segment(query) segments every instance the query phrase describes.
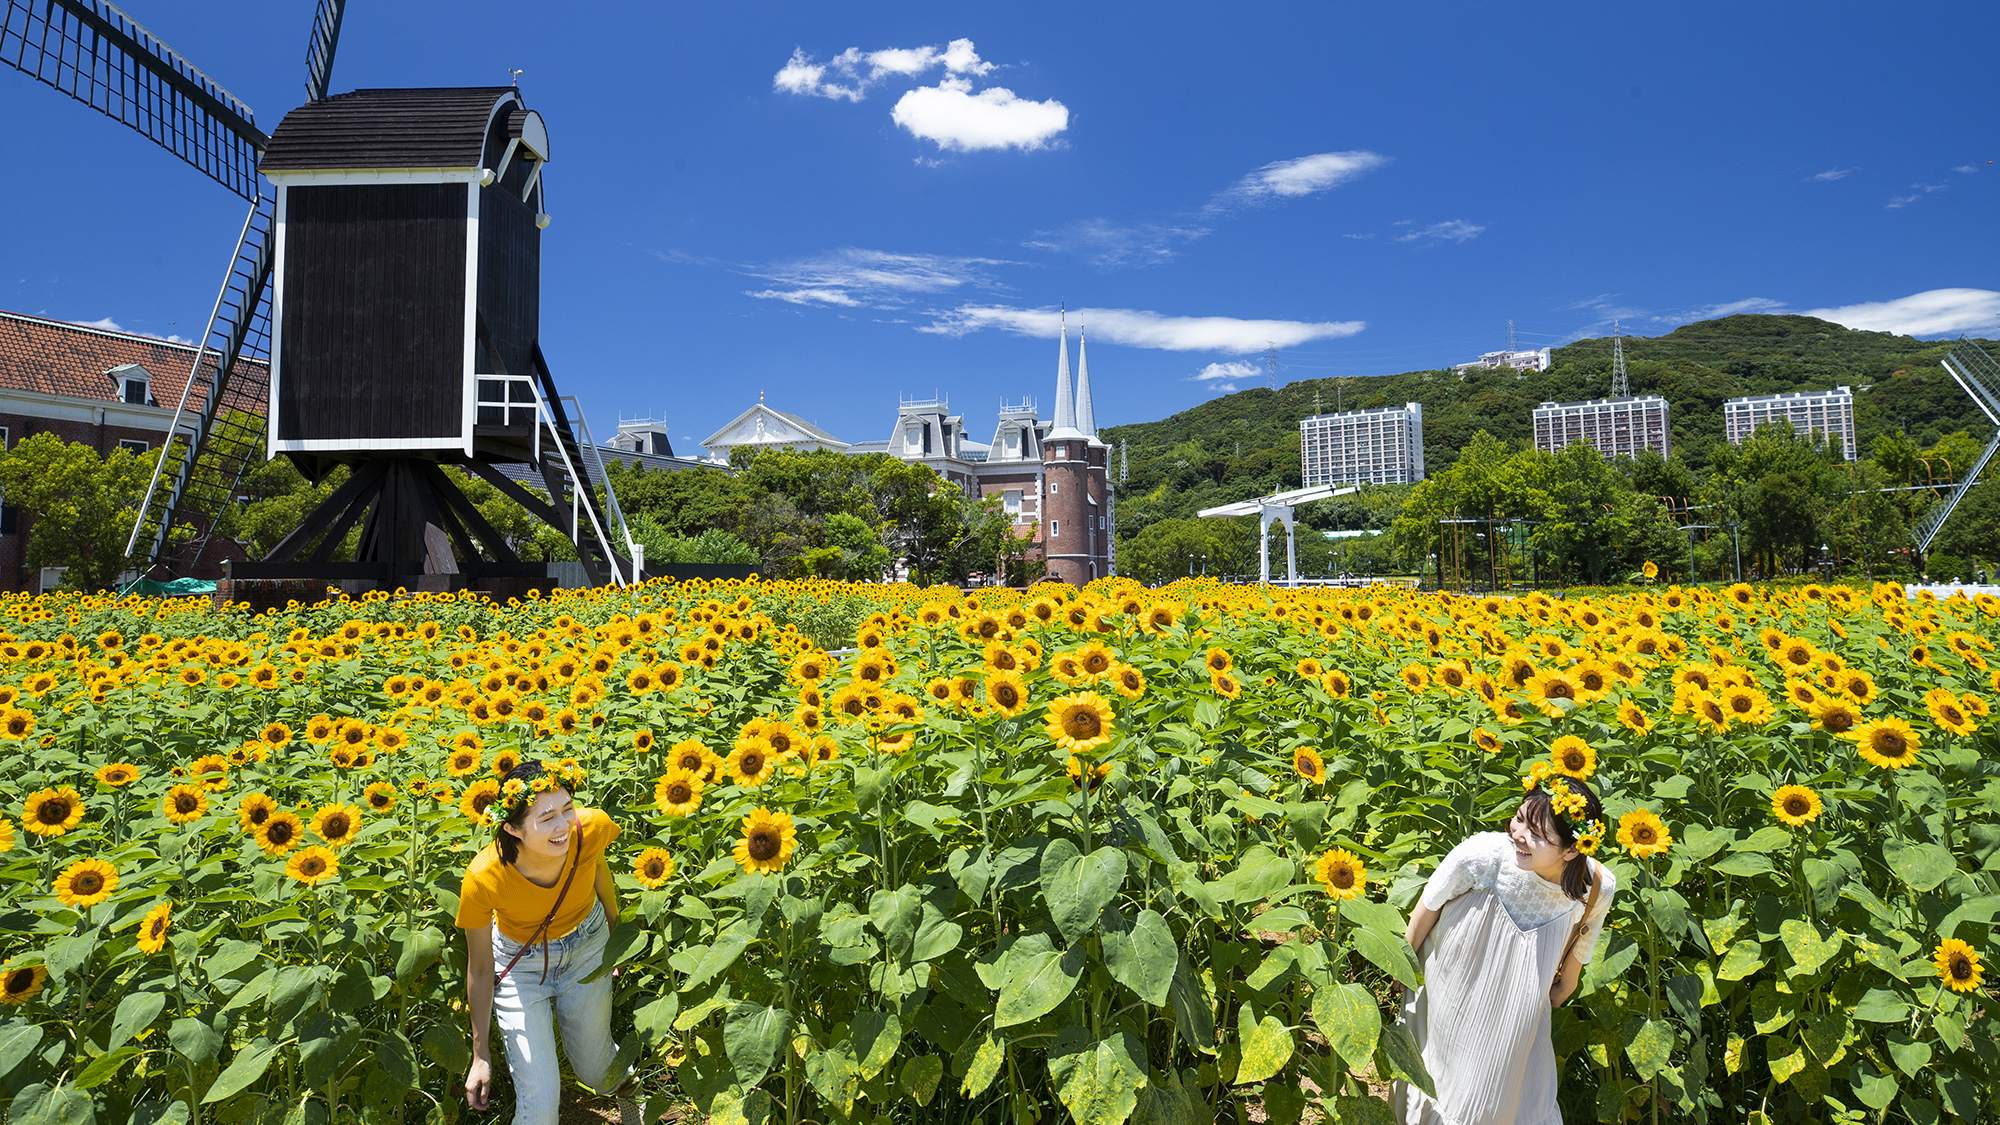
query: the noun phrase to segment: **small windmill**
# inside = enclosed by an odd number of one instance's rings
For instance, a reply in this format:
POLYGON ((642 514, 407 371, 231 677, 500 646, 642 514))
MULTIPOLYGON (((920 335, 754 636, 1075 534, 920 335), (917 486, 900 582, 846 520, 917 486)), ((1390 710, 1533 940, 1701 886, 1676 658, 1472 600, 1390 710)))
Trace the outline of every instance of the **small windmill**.
POLYGON ((2000 448, 2000 363, 1970 339, 1961 339, 1941 362, 1943 366, 1995 428, 1981 453, 1964 472, 1953 491, 1938 501, 1917 528, 1917 545, 1920 552, 1927 554, 1958 504, 1977 482, 2000 448))
POLYGON ((479 475, 569 537, 593 582, 621 584, 636 578, 632 542, 575 401, 558 393, 539 345, 539 234, 547 225, 541 173, 550 151, 546 128, 513 87, 371 90, 328 96, 345 0, 317 0, 306 56, 305 101, 266 136, 245 104, 108 0, 5 0, 0 60, 137 131, 247 201, 249 208, 126 550, 139 566, 186 574, 200 557, 256 453, 288 456, 311 481, 345 464, 348 478, 259 564, 237 569, 241 577, 362 579, 410 586, 546 576, 546 567, 521 562, 441 467, 455 464, 479 475), (548 500, 530 494, 497 466, 526 463, 548 488, 548 500), (357 523, 362 528, 353 562, 331 559, 357 523), (591 487, 593 474, 605 485, 602 505, 591 487))

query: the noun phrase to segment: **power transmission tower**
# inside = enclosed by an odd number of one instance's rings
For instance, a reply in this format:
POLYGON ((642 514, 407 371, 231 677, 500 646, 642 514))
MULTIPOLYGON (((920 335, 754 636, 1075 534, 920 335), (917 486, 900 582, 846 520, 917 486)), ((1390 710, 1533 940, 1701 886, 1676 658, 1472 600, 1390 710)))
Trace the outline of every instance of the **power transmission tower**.
POLYGON ((1277 381, 1279 369, 1278 352, 1274 344, 1267 343, 1267 348, 1264 354, 1265 375, 1269 386, 1275 388, 1277 381))
POLYGON ((1622 330, 1618 321, 1614 319, 1614 346, 1612 384, 1610 396, 1615 399, 1629 397, 1630 393, 1626 363, 1622 345, 1622 330))
POLYGON ((1121 438, 1119 442, 1119 463, 1118 484, 1122 485, 1126 483, 1129 470, 1128 446, 1121 438))
POLYGON ((1314 394, 1314 407, 1313 411, 1314 415, 1318 415, 1322 413, 1321 398, 1321 391, 1319 387, 1315 385, 1314 394))
POLYGON ((1517 350, 1517 342, 1516 329, 1514 320, 1510 318, 1507 322, 1507 350, 1511 353, 1517 350))

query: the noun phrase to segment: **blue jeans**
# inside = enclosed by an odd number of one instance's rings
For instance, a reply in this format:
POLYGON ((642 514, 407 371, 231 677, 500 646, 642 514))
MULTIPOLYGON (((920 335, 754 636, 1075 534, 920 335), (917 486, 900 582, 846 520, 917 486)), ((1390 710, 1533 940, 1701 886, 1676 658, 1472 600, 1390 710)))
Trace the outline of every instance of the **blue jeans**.
MULTIPOLYGON (((608 974, 590 983, 579 983, 600 965, 610 930, 601 901, 575 930, 547 943, 547 972, 544 980, 541 942, 532 943, 494 990, 493 1013, 499 1024, 515 1092, 514 1125, 557 1125, 562 1080, 556 1057, 556 1025, 560 1023, 564 1052, 577 1078, 594 1089, 607 1092, 624 1078, 610 1073, 618 1048, 611 1038, 612 980, 608 974)), ((523 946, 501 934, 497 927, 492 931, 496 974, 523 946)))

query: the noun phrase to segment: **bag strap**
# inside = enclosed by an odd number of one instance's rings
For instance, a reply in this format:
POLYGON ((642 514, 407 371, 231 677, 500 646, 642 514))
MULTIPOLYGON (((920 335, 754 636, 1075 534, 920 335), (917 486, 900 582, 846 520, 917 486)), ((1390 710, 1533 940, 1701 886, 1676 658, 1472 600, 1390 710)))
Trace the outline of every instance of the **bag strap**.
POLYGON ((1598 901, 1602 885, 1602 866, 1587 860, 1591 864, 1592 878, 1591 888, 1585 904, 1584 912, 1572 929, 1563 949, 1562 955, 1558 962, 1557 973, 1561 973, 1586 927, 1598 901))
MULTIPOLYGON (((579 863, 569 863, 570 856, 566 856, 567 872, 556 897, 547 914, 528 940, 523 943, 496 978, 496 984, 504 980, 521 958, 538 939, 542 940, 546 973, 547 950, 546 932, 565 899, 579 863)), ((573 852, 580 853, 581 839, 577 838, 573 852)), ((580 861, 580 854, 574 857, 580 861)))

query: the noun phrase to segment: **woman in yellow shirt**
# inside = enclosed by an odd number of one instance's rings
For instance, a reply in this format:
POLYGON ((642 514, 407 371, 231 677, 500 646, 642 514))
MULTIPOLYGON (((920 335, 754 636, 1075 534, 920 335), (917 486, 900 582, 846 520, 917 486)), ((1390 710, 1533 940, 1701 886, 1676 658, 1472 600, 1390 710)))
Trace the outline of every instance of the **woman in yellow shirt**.
POLYGON ((611 976, 583 982, 600 964, 618 912, 616 889, 604 852, 621 830, 603 811, 574 804, 574 793, 583 780, 581 768, 527 760, 509 773, 485 816, 495 829, 494 840, 467 865, 455 923, 467 933, 467 997, 471 1012, 472 1061, 464 1085, 469 1106, 485 1110, 491 1094, 489 1029, 498 1017, 515 1093, 514 1125, 557 1125, 561 1080, 555 1053, 556 1024, 560 1024, 565 1054, 579 1080, 599 1091, 614 1086, 622 1121, 635 1124, 641 1116, 627 1094, 630 1074, 611 1074, 617 1048, 610 1035, 611 976))

